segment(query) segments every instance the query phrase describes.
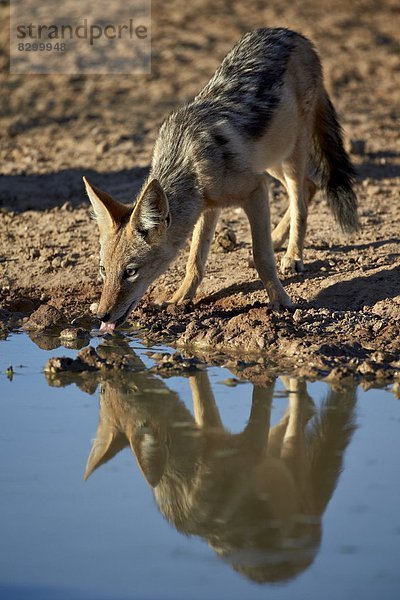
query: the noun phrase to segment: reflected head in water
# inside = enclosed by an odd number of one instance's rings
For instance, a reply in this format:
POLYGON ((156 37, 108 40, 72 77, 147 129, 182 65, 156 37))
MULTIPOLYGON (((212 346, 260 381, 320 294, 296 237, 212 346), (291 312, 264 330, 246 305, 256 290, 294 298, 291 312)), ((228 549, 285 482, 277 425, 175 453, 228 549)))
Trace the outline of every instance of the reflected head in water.
POLYGON ((271 428, 270 419, 275 380, 265 387, 254 387, 249 421, 241 433, 234 435, 224 428, 207 374, 200 372, 190 377, 194 416, 164 382, 145 371, 122 379, 103 382, 100 398, 100 419, 97 433, 85 472, 85 479, 99 466, 109 460, 126 445, 130 447, 145 478, 152 487, 157 506, 166 519, 179 531, 205 539, 221 558, 246 577, 258 582, 277 582, 291 579, 311 565, 319 549, 321 537, 321 519, 336 486, 343 465, 343 455, 354 429, 353 416, 356 397, 355 388, 337 391, 331 387, 320 408, 316 408, 309 394, 305 382, 282 377, 288 396, 288 407, 280 421, 271 428))
POLYGON ((94 470, 107 462, 123 449, 130 446, 132 451, 145 478, 152 487, 157 485, 163 473, 166 460, 168 443, 167 436, 167 424, 171 408, 180 403, 177 394, 169 390, 161 380, 148 373, 139 359, 144 370, 128 375, 121 372, 112 378, 105 379, 100 385, 99 423, 97 431, 87 463, 84 477, 85 481, 94 470), (150 419, 153 414, 161 415, 157 421, 150 419))

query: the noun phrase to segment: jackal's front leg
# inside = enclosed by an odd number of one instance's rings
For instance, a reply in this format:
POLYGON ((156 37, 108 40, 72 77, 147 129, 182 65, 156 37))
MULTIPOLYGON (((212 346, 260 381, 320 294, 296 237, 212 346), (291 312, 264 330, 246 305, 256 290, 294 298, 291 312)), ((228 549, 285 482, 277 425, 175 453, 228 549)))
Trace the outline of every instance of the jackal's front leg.
POLYGON ((268 189, 265 180, 262 178, 257 188, 250 196, 243 207, 249 220, 250 224, 252 237, 254 262, 259 275, 263 283, 267 290, 271 303, 274 308, 291 305, 290 299, 286 293, 278 277, 271 237, 270 213, 268 199, 268 189))
POLYGON ((196 423, 200 428, 212 429, 215 431, 224 431, 224 429, 218 408, 215 399, 207 372, 199 371, 194 375, 189 377, 189 381, 192 394, 194 414, 196 423))
POLYGON ((207 258, 214 234, 220 211, 219 209, 208 209, 201 215, 194 228, 186 270, 186 274, 183 283, 171 299, 171 303, 175 303, 179 304, 185 300, 193 298, 204 274, 204 269, 207 258))

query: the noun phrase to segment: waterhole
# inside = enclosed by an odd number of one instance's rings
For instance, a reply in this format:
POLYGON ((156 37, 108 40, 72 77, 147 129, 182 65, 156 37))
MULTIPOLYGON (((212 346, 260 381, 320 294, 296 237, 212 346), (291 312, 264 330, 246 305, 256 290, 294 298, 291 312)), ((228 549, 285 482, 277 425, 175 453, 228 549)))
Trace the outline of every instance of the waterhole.
MULTIPOLYGON (((16 333, 0 343, 0 518, 1 522, 0 597, 8 600, 31 599, 162 599, 355 598, 397 598, 400 588, 400 469, 400 404, 390 388, 366 390, 353 384, 333 386, 323 382, 305 382, 284 376, 267 378, 258 385, 236 378, 228 369, 199 365, 167 378, 153 369, 154 362, 138 339, 92 341, 93 346, 129 355, 130 368, 46 378, 43 368, 51 356, 77 357, 77 350, 40 348, 24 334, 16 333)), ((172 353, 168 348, 154 348, 157 352, 172 353)))

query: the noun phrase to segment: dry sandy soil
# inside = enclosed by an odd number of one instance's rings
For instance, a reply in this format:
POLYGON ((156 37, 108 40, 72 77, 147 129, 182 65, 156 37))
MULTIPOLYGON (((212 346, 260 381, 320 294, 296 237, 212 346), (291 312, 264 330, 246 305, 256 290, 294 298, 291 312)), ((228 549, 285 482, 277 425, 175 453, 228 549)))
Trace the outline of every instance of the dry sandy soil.
MULTIPOLYGON (((383 381, 400 377, 399 347, 400 295, 399 189, 400 177, 399 98, 400 75, 399 0, 303 0, 295 3, 287 0, 191 0, 153 1, 153 43, 151 76, 24 76, 8 74, 8 8, 0 2, 1 120, 0 161, 0 302, 3 332, 43 305, 35 323, 47 322, 46 307, 53 306, 61 311, 58 324, 89 313, 89 305, 99 297, 100 288, 97 276, 98 237, 95 224, 90 219, 81 179, 83 174, 121 200, 132 200, 145 177, 158 128, 166 114, 178 104, 191 98, 207 81, 227 51, 246 30, 261 26, 285 26, 298 30, 315 41, 324 65, 327 86, 345 128, 348 146, 359 175, 358 193, 362 231, 350 237, 343 236, 321 197, 315 200, 310 215, 305 254, 306 273, 282 279, 296 306, 290 311, 272 313, 255 271, 247 266, 251 245, 248 225, 241 210, 230 209, 223 214, 219 236, 210 255, 206 276, 193 305, 155 309, 150 301, 169 297, 183 277, 187 249, 153 287, 131 320, 146 331, 147 338, 195 347, 212 357, 221 352, 235 354, 237 366, 248 364, 248 353, 264 353, 258 364, 272 362, 306 376, 342 377, 352 374, 383 381), (226 228, 235 230, 236 240, 227 253, 222 250, 226 228)), ((287 199, 279 185, 271 182, 271 205, 274 224, 287 207, 287 199)))

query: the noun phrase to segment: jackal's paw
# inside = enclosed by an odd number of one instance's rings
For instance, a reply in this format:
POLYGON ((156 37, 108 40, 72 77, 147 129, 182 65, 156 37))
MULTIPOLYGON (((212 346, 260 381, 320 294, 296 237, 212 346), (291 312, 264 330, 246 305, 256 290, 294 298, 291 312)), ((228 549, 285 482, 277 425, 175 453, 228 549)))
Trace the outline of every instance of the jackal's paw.
POLYGON ((280 269, 282 273, 287 274, 296 274, 304 272, 304 265, 302 259, 293 257, 287 254, 282 257, 280 269))
POLYGON ((288 298, 276 300, 272 302, 271 301, 270 307, 271 305, 272 310, 277 311, 283 310, 292 307, 292 304, 289 298, 287 297, 288 298))
POLYGON ((286 293, 282 287, 278 293, 274 290, 269 291, 270 303, 272 310, 279 310, 292 307, 291 301, 289 297, 286 293))
POLYGON ((191 303, 192 299, 187 293, 183 293, 178 290, 167 302, 168 304, 179 305, 185 305, 189 303, 191 303))

